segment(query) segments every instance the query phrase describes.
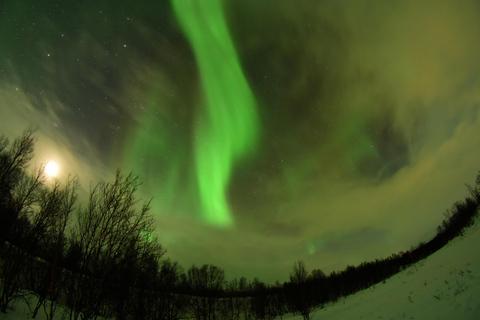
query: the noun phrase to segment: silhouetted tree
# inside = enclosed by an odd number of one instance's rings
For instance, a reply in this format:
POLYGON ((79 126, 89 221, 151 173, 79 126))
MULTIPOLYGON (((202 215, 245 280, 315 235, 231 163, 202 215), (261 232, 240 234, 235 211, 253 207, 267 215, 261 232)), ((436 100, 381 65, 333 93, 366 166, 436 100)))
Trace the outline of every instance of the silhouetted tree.
POLYGON ((310 314, 313 308, 313 304, 311 301, 311 294, 308 289, 307 283, 308 277, 308 273, 305 267, 305 263, 301 260, 294 263, 293 271, 290 275, 290 283, 287 283, 284 287, 286 291, 287 301, 290 313, 291 312, 294 314, 301 314, 305 320, 309 320, 310 314))
POLYGON ((6 240, 11 236, 10 232, 15 222, 21 213, 30 209, 36 199, 38 189, 46 179, 41 167, 33 177, 26 173, 26 169, 30 161, 33 157, 34 147, 34 139, 32 130, 26 130, 20 137, 16 138, 11 146, 9 140, 3 136, 0 137, 0 254, 6 240))
POLYGON ((251 319, 251 298, 247 295, 252 292, 251 291, 251 285, 245 277, 241 277, 239 280, 238 285, 238 298, 239 302, 240 314, 243 315, 243 320, 247 320, 251 319))
POLYGON ((281 320, 282 319, 284 315, 288 312, 287 303, 284 292, 283 291, 283 285, 278 282, 278 280, 277 280, 274 287, 275 295, 273 302, 273 305, 275 309, 276 315, 278 318, 279 316, 281 320))
POLYGON ((45 225, 42 233, 35 235, 41 246, 35 254, 42 256, 42 259, 32 259, 31 268, 36 268, 28 273, 33 274, 31 284, 36 285, 33 289, 38 297, 38 302, 33 313, 34 318, 42 305, 47 319, 52 319, 54 315, 56 307, 56 303, 61 293, 64 286, 63 258, 65 253, 66 243, 66 238, 65 231, 69 222, 70 216, 77 198, 77 191, 79 184, 77 179, 73 179, 67 181, 63 188, 59 181, 55 181, 51 187, 45 188, 39 200, 39 211, 38 216, 45 217, 45 225), (49 303, 46 303, 48 298, 49 303))
POLYGON ((177 262, 173 262, 167 259, 162 262, 159 272, 156 276, 156 287, 154 291, 155 300, 153 304, 154 310, 154 319, 163 320, 177 319, 182 317, 186 307, 187 297, 176 292, 181 285, 182 279, 185 276, 181 267, 177 262))
POLYGON ((188 285, 191 292, 188 308, 190 313, 195 319, 204 320, 211 320, 216 319, 217 305, 217 299, 222 295, 224 280, 224 271, 213 265, 205 265, 199 268, 194 265, 188 270, 187 277, 188 285))
POLYGON ((44 230, 46 225, 45 216, 37 214, 38 212, 34 207, 36 201, 43 183, 44 175, 41 167, 33 176, 28 176, 25 172, 19 175, 20 181, 11 192, 12 198, 7 209, 12 215, 12 219, 4 235, 0 257, 3 263, 0 273, 0 280, 2 284, 0 288, 0 310, 5 311, 8 305, 15 297, 20 285, 20 278, 25 266, 24 262, 28 255, 28 252, 34 252, 38 243, 37 239, 44 230), (8 239, 10 243, 6 246, 5 242, 8 239))
POLYGON ((280 286, 278 291, 276 287, 273 288, 269 288, 269 293, 266 298, 266 319, 275 319, 279 317, 282 319, 284 314, 288 312, 288 309, 286 304, 286 300, 284 299, 283 288, 280 286))
POLYGON ((269 291, 268 293, 266 284, 261 281, 257 278, 254 278, 251 285, 251 301, 250 305, 251 309, 251 314, 257 319, 263 319, 261 320, 269 319, 269 316, 267 312, 268 304, 269 302, 268 297, 269 291))
POLYGON ((22 274, 25 270, 25 264, 28 254, 34 252, 39 244, 37 240, 45 231, 47 224, 47 213, 38 208, 38 203, 45 179, 44 168, 41 167, 35 171, 33 175, 28 174, 25 170, 33 155, 34 140, 32 131, 26 130, 23 135, 15 140, 10 149, 6 150, 8 139, 0 138, 0 236, 0 257, 2 264, 0 271, 0 281, 2 285, 0 289, 0 310, 5 312, 8 305, 17 295, 22 274), (6 246, 7 239, 11 244, 6 246))
POLYGON ((144 204, 138 209, 135 193, 140 183, 138 177, 131 175, 125 176, 117 170, 115 181, 111 183, 100 182, 91 190, 88 204, 86 208, 78 213, 77 225, 74 230, 73 237, 74 247, 79 249, 81 256, 78 267, 78 273, 73 274, 73 278, 70 282, 68 300, 69 306, 72 310, 71 318, 76 319, 82 314, 82 319, 89 319, 99 316, 106 304, 105 300, 109 284, 113 281, 110 275, 115 274, 115 269, 121 266, 122 259, 128 259, 127 255, 132 247, 137 249, 145 245, 145 232, 153 230, 153 220, 149 212, 149 203, 144 204))
POLYGON ((155 276, 159 273, 161 262, 160 260, 164 254, 163 250, 156 240, 147 238, 142 241, 137 241, 135 245, 128 249, 129 253, 126 262, 121 262, 120 266, 127 265, 127 261, 132 266, 130 271, 128 269, 120 268, 120 273, 118 278, 112 281, 117 282, 121 279, 126 277, 128 272, 131 272, 133 276, 133 282, 130 283, 134 290, 130 304, 131 306, 131 319, 137 319, 141 320, 148 319, 156 319, 155 314, 155 307, 156 297, 154 292, 157 288, 155 281, 155 276))
POLYGON ((223 296, 220 301, 220 313, 221 319, 232 320, 239 320, 240 316, 241 308, 241 299, 242 298, 238 297, 239 291, 239 284, 237 279, 233 279, 226 284, 226 290, 223 296))

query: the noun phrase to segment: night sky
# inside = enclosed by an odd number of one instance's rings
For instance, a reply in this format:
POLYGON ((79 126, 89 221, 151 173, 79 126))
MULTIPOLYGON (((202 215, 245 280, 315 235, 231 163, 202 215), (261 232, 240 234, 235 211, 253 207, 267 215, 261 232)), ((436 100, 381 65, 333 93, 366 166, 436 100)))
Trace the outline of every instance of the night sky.
POLYGON ((480 2, 471 0, 423 1, 270 0, 52 1, 2 0, 0 4, 0 133, 13 139, 29 126, 38 127, 35 164, 54 162, 60 167, 56 178, 65 179, 70 173, 80 177, 84 194, 92 181, 113 179, 116 168, 139 175, 143 181, 138 197, 151 201, 159 238, 169 257, 187 269, 192 265, 214 264, 225 270, 227 279, 244 276, 269 282, 286 280, 295 260, 304 259, 308 270, 321 268, 326 273, 395 253, 432 237, 450 205, 468 195, 465 183, 472 184, 480 167, 480 2))

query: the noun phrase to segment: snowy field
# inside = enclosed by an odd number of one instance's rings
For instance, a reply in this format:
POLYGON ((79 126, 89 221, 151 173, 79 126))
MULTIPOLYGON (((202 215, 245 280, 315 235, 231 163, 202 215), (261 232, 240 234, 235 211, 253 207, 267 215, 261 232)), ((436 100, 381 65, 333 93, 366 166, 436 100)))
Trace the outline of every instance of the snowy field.
MULTIPOLYGON (((478 221, 475 226, 468 229, 463 237, 456 238, 446 246, 426 259, 392 277, 385 282, 338 301, 312 313, 311 320, 358 319, 427 319, 431 320, 440 319, 480 319, 480 229, 478 221)), ((10 320, 31 319, 30 313, 25 303, 19 303, 14 310, 9 310, 8 314, 0 313, 0 319, 10 320)), ((302 319, 302 317, 287 315, 282 319, 302 319)), ((40 311, 36 319, 45 320, 44 314, 40 311)), ((61 319, 61 315, 57 314, 56 318, 61 319)))

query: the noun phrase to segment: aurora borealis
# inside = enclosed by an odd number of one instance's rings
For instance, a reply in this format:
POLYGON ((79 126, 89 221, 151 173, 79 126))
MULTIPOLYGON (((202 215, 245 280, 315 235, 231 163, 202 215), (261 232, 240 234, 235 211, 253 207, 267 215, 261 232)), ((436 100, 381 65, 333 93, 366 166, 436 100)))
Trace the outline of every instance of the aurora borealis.
POLYGON ((173 2, 178 18, 193 46, 198 62, 205 94, 207 115, 201 115, 195 131, 195 157, 199 191, 204 215, 207 221, 219 225, 229 225, 233 222, 230 214, 225 192, 228 187, 232 167, 236 159, 253 152, 258 129, 255 100, 245 79, 226 25, 221 0, 203 1, 186 1, 178 0, 173 2))
POLYGON ((71 173, 79 176, 85 191, 95 179, 112 179, 116 168, 139 175, 142 180, 141 197, 151 200, 159 238, 169 257, 186 267, 211 263, 225 269, 227 278, 245 276, 271 282, 286 279, 295 260, 304 259, 308 269, 319 268, 327 273, 403 250, 431 238, 449 206, 469 193, 463 184, 472 183, 480 167, 480 4, 476 1, 329 1, 276 1, 191 0, 118 2, 108 1, 53 1, 5 0, 0 5, 0 113, 1 133, 13 138, 28 126, 38 127, 37 163, 57 162, 60 179, 71 173))

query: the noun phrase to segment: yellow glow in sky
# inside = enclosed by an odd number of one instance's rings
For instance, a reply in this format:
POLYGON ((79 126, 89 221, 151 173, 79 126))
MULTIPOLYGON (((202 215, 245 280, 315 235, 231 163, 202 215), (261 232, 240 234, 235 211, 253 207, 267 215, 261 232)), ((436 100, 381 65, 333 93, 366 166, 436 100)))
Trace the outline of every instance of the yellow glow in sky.
POLYGON ((47 176, 51 176, 53 177, 57 175, 59 171, 59 166, 53 161, 49 161, 45 168, 45 174, 46 172, 47 176))

